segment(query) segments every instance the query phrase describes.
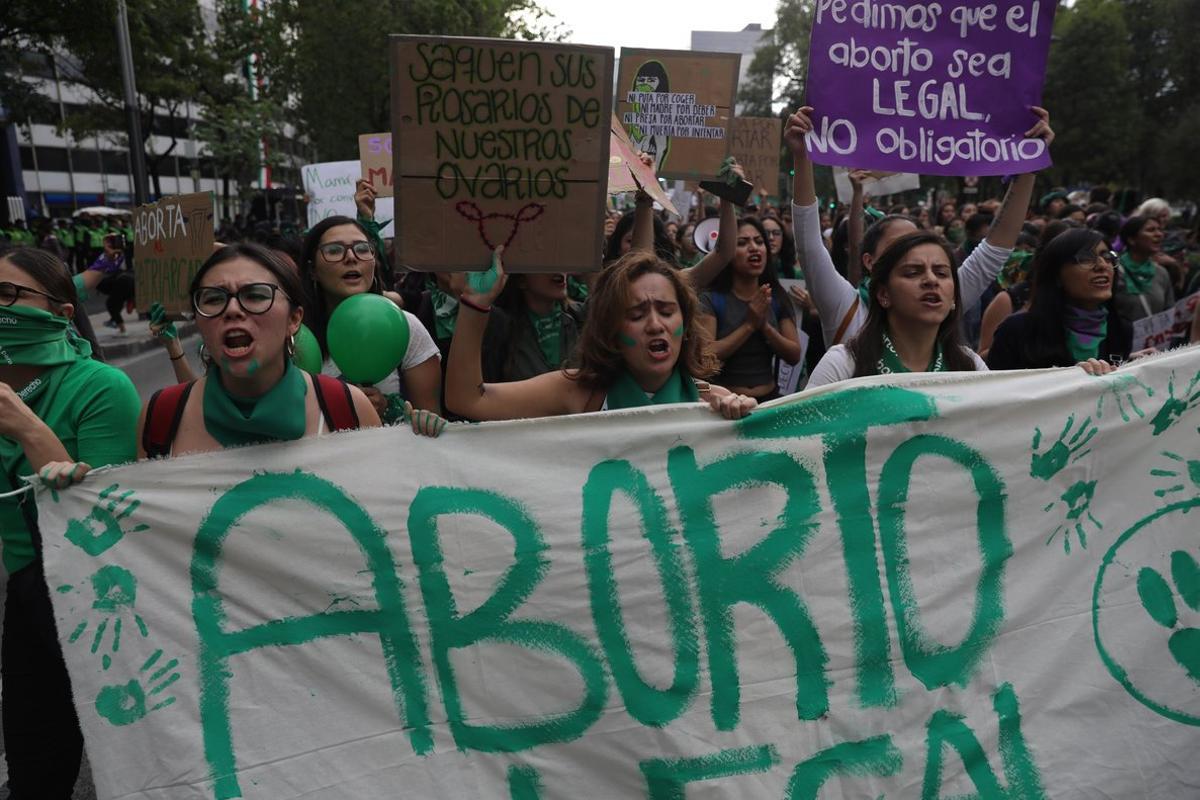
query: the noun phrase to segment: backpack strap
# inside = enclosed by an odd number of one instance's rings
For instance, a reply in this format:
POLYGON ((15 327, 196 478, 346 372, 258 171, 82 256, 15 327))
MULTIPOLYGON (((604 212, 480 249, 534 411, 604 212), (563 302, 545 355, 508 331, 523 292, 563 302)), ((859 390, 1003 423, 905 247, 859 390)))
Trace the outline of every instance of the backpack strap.
POLYGON ((725 314, 726 298, 724 294, 720 292, 711 292, 709 295, 710 302, 713 309, 714 315, 717 321, 717 327, 720 328, 725 314))
POLYGON ((860 298, 856 297, 854 301, 842 320, 836 332, 833 342, 829 344, 830 347, 841 343, 846 332, 854 318, 859 308, 860 302, 860 298))
POLYGON ((187 400, 194 382, 188 382, 166 387, 154 393, 148 404, 143 430, 143 448, 148 458, 162 458, 170 456, 173 441, 178 431, 187 400))
POLYGON ((319 374, 312 376, 315 395, 329 431, 356 430, 360 428, 360 422, 348 384, 332 376, 319 374))

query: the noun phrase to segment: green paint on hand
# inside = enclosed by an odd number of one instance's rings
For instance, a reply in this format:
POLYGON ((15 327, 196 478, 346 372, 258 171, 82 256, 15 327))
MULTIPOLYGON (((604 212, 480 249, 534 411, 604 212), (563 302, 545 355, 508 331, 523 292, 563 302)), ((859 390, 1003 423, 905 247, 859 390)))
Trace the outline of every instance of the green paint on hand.
POLYGON ((1035 428, 1032 445, 1030 476, 1042 480, 1048 480, 1069 464, 1077 461, 1090 453, 1090 449, 1084 449, 1098 432, 1098 428, 1092 421, 1091 417, 1086 417, 1072 435, 1071 430, 1075 422, 1075 415, 1071 414, 1054 444, 1045 453, 1038 453, 1042 435, 1040 428, 1035 428))
MULTIPOLYGON (((1170 553, 1171 574, 1175 590, 1158 571, 1150 567, 1143 567, 1137 574, 1137 590, 1143 606, 1150 617, 1164 628, 1173 629, 1180 623, 1174 596, 1176 591, 1187 607, 1194 611, 1200 611, 1200 566, 1191 554, 1181 549, 1170 553)), ((1168 640, 1168 650, 1193 681, 1200 683, 1200 628, 1185 627, 1173 632, 1168 640)))
POLYGON ((1200 371, 1193 377, 1179 399, 1175 395, 1175 375, 1172 371, 1168 383, 1168 396, 1163 405, 1151 420, 1153 435, 1158 436, 1165 432, 1177 422, 1188 411, 1200 404, 1200 389, 1196 388, 1200 380, 1200 371))
POLYGON ((142 502, 133 497, 133 491, 129 490, 114 496, 119 488, 119 484, 112 484, 100 492, 97 502, 85 519, 68 521, 65 538, 92 557, 101 555, 122 539, 125 534, 149 530, 149 525, 139 525, 124 530, 120 523, 135 512, 142 502))
POLYGON ((115 726, 122 726, 136 723, 152 712, 175 703, 176 698, 171 696, 152 706, 147 707, 147 698, 160 694, 181 677, 177 671, 178 661, 173 659, 165 666, 147 678, 144 674, 153 667, 162 656, 163 650, 157 649, 139 670, 140 677, 123 684, 116 684, 102 687, 95 702, 95 708, 99 716, 115 726), (145 687, 150 686, 148 694, 145 687))
POLYGON ((627 347, 634 347, 638 344, 635 339, 624 333, 620 333, 618 336, 618 340, 621 345, 627 347))

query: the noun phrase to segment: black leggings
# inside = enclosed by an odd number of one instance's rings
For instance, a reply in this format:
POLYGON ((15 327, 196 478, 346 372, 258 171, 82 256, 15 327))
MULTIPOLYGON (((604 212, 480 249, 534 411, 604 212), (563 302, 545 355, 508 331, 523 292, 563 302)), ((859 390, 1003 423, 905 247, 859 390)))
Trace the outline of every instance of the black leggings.
POLYGON ((121 311, 127 302, 135 296, 135 280, 132 273, 124 271, 107 276, 97 285, 97 290, 107 295, 105 306, 113 322, 119 324, 123 324, 121 311))
POLYGON ((2 703, 5 756, 8 770, 9 800, 70 800, 80 768, 83 740, 73 702, 69 677, 57 635, 50 598, 40 560, 10 575, 7 588, 2 641, 2 703))

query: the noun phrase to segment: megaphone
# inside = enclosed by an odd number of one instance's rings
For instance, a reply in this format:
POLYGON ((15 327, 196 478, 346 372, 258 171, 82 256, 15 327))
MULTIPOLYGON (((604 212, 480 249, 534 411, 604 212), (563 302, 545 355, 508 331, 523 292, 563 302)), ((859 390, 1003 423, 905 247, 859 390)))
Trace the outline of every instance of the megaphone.
POLYGON ((712 217, 702 221, 695 226, 693 234, 693 240, 698 250, 706 254, 710 253, 715 247, 718 236, 720 222, 719 217, 712 217))

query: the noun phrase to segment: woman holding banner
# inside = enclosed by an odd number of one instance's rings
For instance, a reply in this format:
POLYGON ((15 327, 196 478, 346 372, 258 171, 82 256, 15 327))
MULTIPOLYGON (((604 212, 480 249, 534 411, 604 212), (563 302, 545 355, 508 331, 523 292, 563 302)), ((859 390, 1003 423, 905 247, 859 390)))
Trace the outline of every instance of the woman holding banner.
POLYGON ((124 373, 92 358, 94 344, 75 335, 70 323, 79 305, 73 284, 61 261, 47 251, 19 246, 0 255, 0 420, 0 494, 0 525, 4 566, 9 573, 3 629, 2 688, 3 729, 11 799, 66 800, 71 797, 79 768, 83 745, 42 567, 35 506, 20 478, 34 473, 56 490, 79 480, 93 467, 130 462, 137 455, 133 435, 139 401, 134 386, 124 373))
MULTIPOLYGON (((812 130, 811 107, 802 107, 788 118, 784 138, 794 157, 793 202, 793 228, 809 291, 820 313, 825 344, 830 347, 848 340, 867 321, 868 309, 856 287, 838 273, 822 241, 812 165, 807 152, 805 137, 812 130)), ((975 248, 959 269, 962 301, 967 307, 973 307, 997 275, 1015 244, 1027 211, 1034 187, 1034 174, 1026 172, 1011 182, 1002 207, 986 239, 975 248)), ((874 261, 896 240, 917 230, 916 222, 906 217, 886 217, 869 227, 860 248, 863 271, 870 274, 874 261)), ((1045 109, 1033 107, 1038 122, 1024 135, 1046 139, 1047 147, 1054 137, 1045 109)))
POLYGON ((698 300, 677 269, 648 251, 635 250, 604 270, 589 297, 589 313, 576 352, 576 367, 547 373, 528 380, 504 383, 483 383, 480 363, 483 335, 492 304, 506 281, 501 262, 502 248, 497 248, 492 261, 494 281, 486 291, 466 290, 460 298, 460 313, 453 339, 446 378, 446 400, 448 409, 469 419, 481 421, 563 415, 659 404, 702 401, 729 420, 741 418, 757 405, 755 400, 699 380, 715 373, 718 363, 711 349, 711 340, 701 324, 698 300))
MULTIPOLYGON (((339 369, 330 359, 326 333, 330 317, 341 302, 354 295, 365 293, 384 294, 379 268, 382 256, 376 252, 370 232, 358 221, 348 217, 336 216, 324 219, 312 228, 305 237, 300 268, 307 293, 305 305, 305 323, 317 338, 325 362, 323 373, 337 376, 339 369)), ((441 371, 439 350, 429 333, 416 316, 401 309, 408 322, 409 338, 403 358, 395 371, 377 385, 363 388, 379 416, 387 423, 398 422, 402 417, 400 397, 406 398, 414 408, 437 414, 440 410, 441 371)))
POLYGON ((209 371, 195 382, 178 384, 154 393, 138 422, 138 456, 145 458, 211 451, 248 444, 294 440, 336 430, 379 426, 379 417, 362 391, 332 378, 311 376, 293 364, 294 340, 305 314, 299 300, 303 288, 298 276, 271 252, 255 244, 243 243, 220 248, 200 267, 190 287, 197 327, 203 340, 201 358, 209 371))
POLYGON ((966 346, 961 327, 960 283, 953 254, 943 239, 934 232, 910 232, 896 240, 873 261, 866 320, 848 343, 831 346, 814 371, 807 386, 811 388, 856 377, 907 372, 987 371, 985 363, 966 346))
POLYGON ((734 392, 750 396, 762 402, 779 396, 775 369, 776 359, 794 365, 800 360, 802 353, 793 307, 779 282, 771 262, 772 248, 762 223, 756 217, 743 217, 738 224, 735 257, 700 298, 705 313, 701 321, 714 343, 714 351, 722 366, 718 378, 734 392))
POLYGON ((1043 245, 1033 260, 1033 289, 1029 309, 1008 317, 996 330, 987 358, 990 367, 997 370, 1062 367, 1080 364, 1090 371, 1106 372, 1109 362, 1119 364, 1130 358, 1132 325, 1117 312, 1113 294, 1115 257, 1100 233, 1086 229, 1071 229, 1059 235, 1043 245))

